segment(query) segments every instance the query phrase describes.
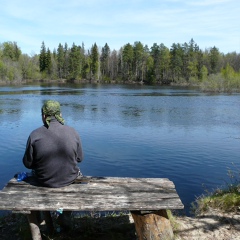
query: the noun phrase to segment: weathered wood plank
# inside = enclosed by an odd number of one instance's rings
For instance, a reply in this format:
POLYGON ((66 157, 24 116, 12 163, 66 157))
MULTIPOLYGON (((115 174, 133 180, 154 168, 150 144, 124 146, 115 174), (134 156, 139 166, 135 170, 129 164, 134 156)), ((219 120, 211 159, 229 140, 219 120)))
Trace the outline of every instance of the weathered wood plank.
MULTIPOLYGON (((121 186, 127 188, 132 188, 137 186, 141 186, 145 188, 154 188, 171 189, 175 189, 175 188, 172 184, 168 182, 162 183, 153 183, 145 182, 125 183, 113 183, 115 184, 104 182, 90 182, 86 183, 82 183, 72 184, 66 187, 62 187, 61 189, 69 189, 78 187, 84 187, 85 185, 90 186, 95 186, 99 185, 113 187, 117 186, 121 186)), ((16 186, 20 188, 22 187, 26 187, 34 189, 35 187, 34 185, 29 183, 23 182, 17 183, 19 182, 10 182, 12 183, 8 183, 4 188, 3 191, 7 191, 10 188, 16 186)), ((57 188, 50 188, 49 191, 59 191, 55 189, 57 188)), ((45 188, 45 187, 37 186, 40 188, 46 189, 45 188)))
POLYGON ((36 181, 32 178, 28 179, 28 181, 17 182, 16 179, 11 179, 0 193, 0 209, 5 210, 20 210, 24 211, 35 210, 40 210, 53 211, 59 208, 76 211, 85 210, 89 211, 140 210, 176 209, 182 209, 183 205, 176 191, 173 183, 169 179, 155 178, 127 178, 105 177, 85 177, 78 180, 79 184, 72 184, 69 186, 61 188, 49 188, 37 186, 36 181))
POLYGON ((55 199, 66 199, 70 198, 75 199, 90 199, 95 198, 106 199, 110 198, 112 199, 124 197, 124 198, 133 199, 137 201, 148 201, 148 199, 152 199, 154 200, 166 198, 179 198, 177 194, 178 193, 170 192, 157 192, 153 193, 145 192, 147 193, 141 192, 134 192, 130 193, 128 192, 122 193, 118 191, 116 192, 108 192, 110 193, 102 192, 96 192, 92 191, 86 192, 80 192, 82 191, 71 193, 65 193, 59 192, 51 193, 31 192, 25 191, 27 192, 14 192, 2 193, 0 194, 4 194, 9 198, 18 197, 19 199, 23 198, 23 199, 27 197, 28 198, 32 199, 45 198, 47 197, 55 199))
MULTIPOLYGON (((51 195, 53 194, 46 195, 36 194, 38 195, 30 194, 20 194, 16 193, 14 194, 10 194, 0 193, 1 201, 2 202, 3 202, 8 199, 11 201, 23 201, 27 203, 31 204, 32 201, 40 201, 44 200, 56 202, 63 201, 69 202, 74 201, 84 202, 91 201, 95 202, 96 201, 101 200, 108 201, 121 201, 121 200, 138 203, 139 202, 145 204, 150 202, 154 202, 159 201, 165 199, 165 200, 172 199, 178 199, 178 197, 175 193, 174 195, 166 194, 150 196, 147 194, 141 194, 139 198, 138 194, 130 196, 126 195, 103 195, 105 194, 99 195, 94 195, 94 194, 90 196, 86 194, 86 195, 75 195, 70 194, 64 195, 57 194, 51 195)), ((118 203, 116 202, 116 206, 118 203)))
MULTIPOLYGON (((175 188, 175 186, 172 181, 169 180, 165 178, 128 178, 108 177, 84 177, 82 178, 76 179, 76 182, 81 183, 92 183, 90 184, 99 183, 105 183, 109 185, 122 185, 126 186, 129 184, 133 185, 134 183, 139 184, 147 184, 159 186, 165 188, 175 188)), ((25 182, 26 181, 18 182, 13 177, 8 183, 6 187, 10 187, 12 184, 15 185, 24 185, 27 183, 25 182)), ((34 178, 29 178, 28 182, 33 185, 37 184, 34 178)))
POLYGON ((92 200, 81 202, 67 201, 59 201, 57 202, 53 200, 49 199, 44 199, 36 200, 35 198, 34 203, 30 203, 26 201, 19 201, 16 205, 16 201, 11 201, 1 204, 1 210, 26 210, 38 210, 55 211, 61 208, 65 210, 78 211, 113 211, 136 210, 149 210, 172 209, 181 209, 183 204, 177 199, 162 199, 157 202, 153 201, 153 202, 149 201, 148 203, 141 202, 135 203, 137 202, 131 202, 125 199, 118 199, 116 205, 116 199, 109 200, 103 199, 99 199, 95 201, 90 201, 92 200))
MULTIPOLYGON (((88 176, 84 176, 76 179, 76 181, 85 182, 96 182, 119 183, 123 182, 124 183, 144 182, 148 182, 152 183, 156 182, 157 183, 166 182, 170 182, 173 184, 169 179, 165 178, 139 178, 121 177, 96 177, 88 176)), ((11 182, 15 182, 15 178, 11 178, 13 179, 10 179, 9 183, 11 182)), ((34 181, 34 178, 30 177, 29 176, 30 181, 34 181)), ((22 180, 21 182, 16 182, 19 184, 23 184, 22 180)))
MULTIPOLYGON (((103 187, 110 188, 122 187, 122 191, 124 187, 127 191, 134 189, 140 189, 137 191, 142 191, 143 188, 145 192, 147 190, 160 189, 167 189, 169 190, 174 189, 175 192, 175 187, 171 181, 159 179, 157 182, 154 178, 151 182, 149 179, 143 180, 145 179, 141 179, 141 181, 136 181, 136 179, 130 179, 129 182, 118 182, 112 183, 115 181, 107 182, 105 178, 105 181, 99 180, 87 182, 84 182, 84 184, 72 184, 66 187, 60 188, 47 188, 38 186, 39 191, 56 192, 54 191, 59 192, 59 190, 67 192, 82 189, 86 188, 87 189, 103 187)), ((14 191, 14 187, 16 187, 17 191, 22 190, 27 190, 21 188, 26 188, 30 190, 36 189, 34 185, 36 185, 36 182, 31 180, 27 183, 23 181, 18 183, 15 179, 11 179, 9 182, 2 191, 14 191)), ((110 178, 113 179, 115 178, 110 178)))
POLYGON ((148 194, 146 193, 153 194, 169 194, 173 193, 177 194, 175 190, 173 189, 151 188, 145 188, 142 186, 137 186, 133 188, 127 188, 119 186, 111 187, 113 186, 99 185, 94 186, 88 185, 90 186, 78 187, 69 187, 69 189, 60 189, 52 191, 51 189, 49 190, 45 188, 46 189, 41 189, 36 187, 31 189, 25 186, 26 187, 16 187, 18 186, 11 187, 11 190, 7 191, 3 191, 3 192, 11 194, 24 192, 25 194, 29 193, 42 194, 52 194, 52 195, 61 193, 64 194, 87 194, 85 193, 92 194, 123 194, 132 195, 137 194, 141 195, 142 194, 148 194))

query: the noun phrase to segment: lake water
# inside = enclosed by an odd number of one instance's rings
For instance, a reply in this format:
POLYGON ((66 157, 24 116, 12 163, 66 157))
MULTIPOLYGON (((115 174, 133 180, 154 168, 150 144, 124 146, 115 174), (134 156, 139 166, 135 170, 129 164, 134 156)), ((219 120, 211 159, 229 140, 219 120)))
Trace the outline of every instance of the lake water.
POLYGON ((21 162, 28 136, 32 130, 42 125, 41 118, 41 107, 44 100, 53 99, 59 101, 62 106, 62 113, 67 125, 74 127, 80 134, 86 159, 79 165, 84 175, 134 177, 153 177, 168 178, 174 182, 177 190, 184 204, 187 214, 191 203, 196 197, 204 193, 206 189, 210 191, 230 180, 227 174, 228 168, 239 173, 240 165, 239 157, 240 135, 240 94, 217 94, 213 95, 200 92, 196 89, 164 87, 117 85, 29 85, 14 87, 0 87, 0 122, 1 126, 0 143, 0 190, 18 171, 27 171, 21 162))

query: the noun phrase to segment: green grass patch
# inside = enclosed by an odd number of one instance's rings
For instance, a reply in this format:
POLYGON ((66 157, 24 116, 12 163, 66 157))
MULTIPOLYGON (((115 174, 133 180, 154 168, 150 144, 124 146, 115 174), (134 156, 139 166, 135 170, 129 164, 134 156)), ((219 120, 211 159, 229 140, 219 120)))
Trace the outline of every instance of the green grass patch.
POLYGON ((222 212, 236 212, 240 211, 240 171, 238 170, 234 171, 230 170, 228 170, 228 174, 230 181, 226 183, 223 187, 217 189, 210 193, 206 191, 207 193, 197 198, 195 202, 192 205, 192 212, 196 215, 202 214, 212 209, 218 210, 222 212))

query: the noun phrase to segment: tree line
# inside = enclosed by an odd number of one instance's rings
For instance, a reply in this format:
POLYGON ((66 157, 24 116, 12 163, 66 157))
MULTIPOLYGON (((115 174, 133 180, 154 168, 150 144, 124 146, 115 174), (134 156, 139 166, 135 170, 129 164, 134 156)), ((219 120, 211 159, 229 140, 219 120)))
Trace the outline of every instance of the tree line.
POLYGON ((84 44, 76 45, 74 42, 70 48, 67 44, 60 44, 52 51, 42 42, 39 53, 32 56, 22 53, 20 48, 16 42, 5 42, 0 45, 0 80, 7 82, 16 81, 18 82, 39 80, 44 79, 48 80, 55 79, 63 79, 68 81, 81 80, 104 82, 132 82, 150 84, 197 84, 213 82, 220 77, 222 81, 228 78, 234 79, 236 86, 240 85, 238 82, 240 69, 240 54, 235 52, 224 54, 215 46, 202 50, 192 38, 188 43, 173 43, 170 48, 166 47, 163 43, 159 44, 155 43, 150 47, 138 41, 133 44, 127 43, 118 50, 111 50, 107 42, 101 49, 95 42, 90 49, 85 49, 84 44))

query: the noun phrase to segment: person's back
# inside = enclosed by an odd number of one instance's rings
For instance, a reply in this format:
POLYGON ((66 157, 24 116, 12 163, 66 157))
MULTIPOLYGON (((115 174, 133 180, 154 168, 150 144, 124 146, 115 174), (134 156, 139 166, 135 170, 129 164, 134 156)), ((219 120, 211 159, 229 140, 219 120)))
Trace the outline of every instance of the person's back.
POLYGON ((33 131, 29 136, 23 160, 23 162, 26 168, 33 169, 39 182, 44 186, 49 187, 62 187, 70 184, 78 177, 79 173, 78 162, 83 161, 83 153, 80 138, 77 132, 71 127, 63 125, 64 120, 61 116, 59 103, 54 101, 46 101, 43 106, 42 111, 44 126, 41 127, 33 131))

